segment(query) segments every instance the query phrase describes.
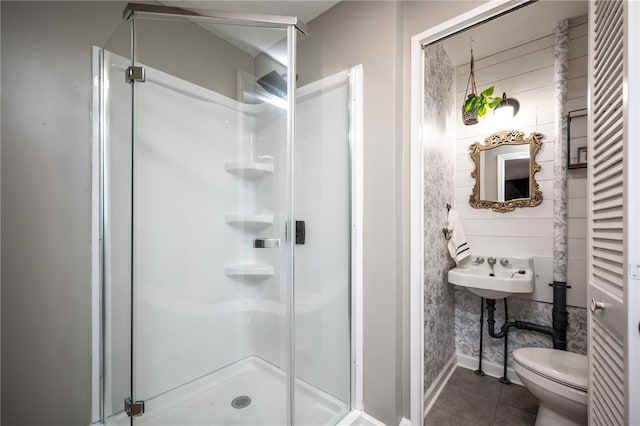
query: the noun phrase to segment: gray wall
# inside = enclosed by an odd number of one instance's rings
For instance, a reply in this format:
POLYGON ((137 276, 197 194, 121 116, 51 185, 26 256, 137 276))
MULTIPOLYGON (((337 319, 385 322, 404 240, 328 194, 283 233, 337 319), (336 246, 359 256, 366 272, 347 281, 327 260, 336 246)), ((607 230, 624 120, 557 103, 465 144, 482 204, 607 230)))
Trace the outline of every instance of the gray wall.
POLYGON ((236 71, 240 70, 252 74, 254 70, 253 57, 219 37, 214 35, 193 22, 185 21, 147 20, 137 21, 136 27, 138 56, 137 60, 145 64, 201 86, 206 87, 233 99, 237 98, 236 79, 236 71))
POLYGON ((90 418, 90 329, 90 174, 91 170, 90 141, 91 45, 104 44, 120 20, 124 3, 115 2, 69 3, 6 2, 2 1, 2 164, 2 290, 2 425, 87 425, 90 418))
POLYGON ((408 395, 409 389, 409 329, 409 322, 410 254, 409 250, 410 236, 410 145, 411 131, 410 127, 411 71, 411 64, 410 45, 411 37, 468 11, 483 4, 486 0, 465 1, 410 1, 402 2, 403 14, 401 71, 397 74, 402 82, 401 124, 398 144, 402 147, 401 154, 397 159, 397 179, 401 188, 401 194, 398 200, 397 205, 401 212, 399 216, 402 220, 397 224, 398 232, 402 239, 402 261, 398 269, 398 280, 403 288, 402 301, 403 306, 402 319, 404 333, 403 352, 403 369, 402 373, 405 396, 403 400, 403 413, 408 416, 410 399, 408 395))
MULTIPOLYGON (((254 60, 252 56, 194 22, 178 20, 139 19, 136 24, 136 37, 137 61, 145 65, 178 77, 203 87, 208 88, 235 100, 237 95, 236 80, 237 69, 251 75, 254 71, 254 60)), ((107 43, 100 46, 126 58, 131 58, 131 27, 129 21, 122 20, 107 43)), ((283 29, 282 33, 286 41, 286 33, 283 29)))
POLYGON ((367 412, 387 424, 397 424, 403 416, 409 418, 409 260, 410 114, 410 37, 480 5, 484 1, 418 1, 400 2, 344 1, 309 23, 310 36, 299 44, 299 70, 301 84, 360 63, 364 69, 364 177, 365 193, 364 304, 364 405, 367 412))

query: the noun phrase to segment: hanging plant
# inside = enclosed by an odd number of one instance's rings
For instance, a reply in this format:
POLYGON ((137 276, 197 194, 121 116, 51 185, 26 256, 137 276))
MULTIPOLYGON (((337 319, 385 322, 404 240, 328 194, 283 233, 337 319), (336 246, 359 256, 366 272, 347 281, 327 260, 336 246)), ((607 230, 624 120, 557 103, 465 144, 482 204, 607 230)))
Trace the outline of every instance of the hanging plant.
POLYGON ((468 112, 472 110, 477 110, 477 115, 480 117, 484 117, 488 111, 490 109, 494 108, 501 102, 502 98, 500 97, 492 97, 494 90, 494 86, 491 86, 479 94, 481 95, 477 95, 473 92, 468 94, 464 106, 464 111, 468 112))
POLYGON ((478 95, 478 93, 475 81, 473 51, 471 47, 470 73, 465 93, 464 105, 462 111, 464 125, 472 125, 478 123, 478 117, 484 117, 489 109, 495 108, 500 102, 503 99, 499 97, 492 97, 494 90, 494 85, 486 89, 478 95), (469 87, 471 87, 471 91, 469 94, 469 87))

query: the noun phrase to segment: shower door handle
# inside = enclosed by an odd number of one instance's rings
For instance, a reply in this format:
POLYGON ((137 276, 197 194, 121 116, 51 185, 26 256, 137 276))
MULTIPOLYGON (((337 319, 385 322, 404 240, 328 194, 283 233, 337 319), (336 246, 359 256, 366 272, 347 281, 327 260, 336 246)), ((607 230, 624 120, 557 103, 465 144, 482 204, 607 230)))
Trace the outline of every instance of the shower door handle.
POLYGON ((295 243, 298 245, 304 245, 306 240, 306 225, 305 221, 296 221, 295 234, 296 232, 295 239, 295 243))
POLYGON ((256 238, 254 241, 254 248, 276 248, 281 246, 281 240, 278 238, 256 238))

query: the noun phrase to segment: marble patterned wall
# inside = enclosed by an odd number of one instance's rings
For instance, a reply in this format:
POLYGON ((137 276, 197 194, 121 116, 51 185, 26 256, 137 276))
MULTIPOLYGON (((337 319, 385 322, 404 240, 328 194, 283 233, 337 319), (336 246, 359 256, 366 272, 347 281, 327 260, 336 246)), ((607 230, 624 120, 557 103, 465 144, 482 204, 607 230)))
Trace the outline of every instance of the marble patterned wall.
MULTIPOLYGON (((464 289, 455 289, 455 310, 456 352, 477 358, 479 354, 479 337, 480 297, 472 294, 464 289)), ((513 297, 509 297, 507 303, 510 321, 514 319, 548 325, 552 324, 552 304, 513 297)), ((567 333, 568 351, 582 354, 586 354, 587 348, 587 313, 585 308, 568 307, 569 323, 567 333)), ((508 364, 511 365, 511 356, 513 349, 523 347, 552 347, 552 341, 550 336, 526 330, 511 329, 508 334, 509 356, 508 364)), ((499 365, 503 364, 503 354, 504 340, 490 337, 486 322, 486 303, 485 307, 485 320, 483 338, 483 360, 499 365)), ((502 300, 496 300, 495 325, 497 331, 504 322, 504 305, 502 300)))
POLYGON ((559 22, 556 29, 556 33, 554 53, 554 95, 555 129, 556 137, 554 157, 554 187, 553 200, 554 204, 553 231, 554 242, 553 249, 553 280, 559 282, 567 282, 568 256, 568 194, 567 179, 568 175, 567 128, 568 123, 567 116, 568 83, 569 67, 569 20, 565 19, 559 22))
POLYGON ((447 273, 452 266, 442 228, 446 226, 447 218, 446 204, 453 202, 454 188, 455 110, 455 69, 443 47, 439 44, 425 48, 424 129, 423 139, 424 157, 424 282, 425 286, 424 301, 424 390, 428 390, 455 352, 455 332, 454 293, 453 286, 448 284, 447 273))

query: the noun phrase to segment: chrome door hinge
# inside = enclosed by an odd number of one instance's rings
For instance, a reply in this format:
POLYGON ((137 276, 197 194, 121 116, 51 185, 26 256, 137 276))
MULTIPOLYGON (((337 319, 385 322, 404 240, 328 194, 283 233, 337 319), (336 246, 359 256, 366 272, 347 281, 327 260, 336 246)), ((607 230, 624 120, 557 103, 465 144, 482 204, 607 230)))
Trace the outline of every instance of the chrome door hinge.
POLYGON ((144 401, 137 401, 133 402, 131 398, 127 397, 124 402, 125 412, 128 417, 134 417, 141 416, 144 412, 145 406, 144 401))
POLYGON ((126 70, 126 83, 130 83, 134 81, 138 82, 142 82, 146 81, 146 72, 144 68, 140 66, 129 66, 126 70))

